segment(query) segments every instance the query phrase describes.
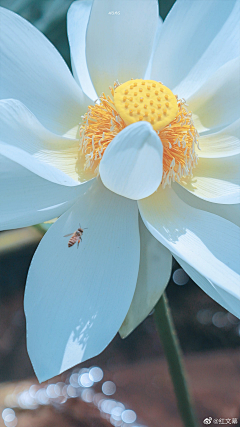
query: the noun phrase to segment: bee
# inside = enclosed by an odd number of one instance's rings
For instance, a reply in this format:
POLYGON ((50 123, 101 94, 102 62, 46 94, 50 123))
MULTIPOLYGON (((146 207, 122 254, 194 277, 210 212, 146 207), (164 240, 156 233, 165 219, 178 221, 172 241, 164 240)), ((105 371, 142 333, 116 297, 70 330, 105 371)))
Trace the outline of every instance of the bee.
POLYGON ((63 237, 66 237, 71 236, 71 237, 68 242, 68 247, 72 247, 75 243, 78 243, 77 246, 78 249, 80 243, 82 240, 82 238, 83 230, 87 228, 82 229, 79 223, 79 228, 74 232, 66 235, 63 237))

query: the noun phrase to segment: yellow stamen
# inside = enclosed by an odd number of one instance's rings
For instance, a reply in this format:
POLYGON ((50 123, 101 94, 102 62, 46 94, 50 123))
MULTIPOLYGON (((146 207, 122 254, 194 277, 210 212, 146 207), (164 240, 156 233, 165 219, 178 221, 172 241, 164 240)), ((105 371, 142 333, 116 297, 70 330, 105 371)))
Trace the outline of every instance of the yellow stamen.
POLYGON ((127 126, 126 125, 119 115, 115 108, 114 103, 110 96, 106 97, 103 93, 99 100, 98 99, 94 106, 89 105, 87 113, 83 117, 83 122, 80 128, 80 150, 85 156, 86 160, 84 168, 87 169, 91 169, 97 173, 99 163, 107 147, 115 136, 123 129, 127 126))
POLYGON ((192 121, 192 114, 187 109, 185 100, 178 100, 178 113, 172 122, 163 129, 157 132, 163 145, 163 174, 162 183, 163 187, 171 184, 171 181, 180 181, 182 177, 185 177, 192 174, 192 169, 196 166, 198 158, 195 152, 195 145, 197 142, 198 133, 196 130, 192 121))

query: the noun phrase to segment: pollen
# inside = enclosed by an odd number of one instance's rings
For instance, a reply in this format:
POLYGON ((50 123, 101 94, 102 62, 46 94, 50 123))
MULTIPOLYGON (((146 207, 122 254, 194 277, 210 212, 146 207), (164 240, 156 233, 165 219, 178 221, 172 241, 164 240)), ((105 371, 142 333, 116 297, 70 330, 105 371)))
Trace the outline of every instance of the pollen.
POLYGON ((136 108, 133 103, 131 107, 134 111, 130 114, 129 110, 125 108, 125 104, 122 97, 128 92, 128 101, 132 102, 133 97, 135 90, 130 88, 134 87, 134 83, 137 83, 140 93, 141 91, 140 103, 142 103, 141 108, 141 115, 145 117, 145 120, 152 124, 155 131, 163 129, 166 126, 174 119, 177 113, 178 109, 177 99, 170 89, 157 81, 137 79, 128 81, 118 86, 114 90, 114 101, 115 107, 123 121, 128 125, 132 124, 137 121, 138 121, 136 108), (156 110, 159 109, 160 101, 169 108, 165 108, 161 120, 158 117, 156 110), (145 116, 145 110, 150 108, 151 116, 145 116))
POLYGON ((195 149, 196 144, 199 149, 198 140, 198 133, 194 126, 191 112, 188 111, 185 100, 178 99, 178 113, 172 122, 164 128, 157 132, 163 145, 163 173, 162 184, 163 188, 175 181, 179 182, 184 178, 192 174, 192 170, 197 164, 198 158, 195 149))
POLYGON ((186 177, 192 174, 192 170, 196 166, 198 158, 195 152, 195 145, 198 145, 198 134, 194 126, 191 112, 188 111, 186 101, 180 99, 161 83, 149 80, 136 79, 121 84, 114 82, 114 89, 110 88, 112 96, 107 96, 103 93, 94 105, 89 106, 87 111, 83 118, 80 128, 80 154, 85 156, 85 170, 91 169, 97 176, 99 164, 106 148, 117 134, 127 126, 140 121, 146 121, 151 124, 156 133, 159 137, 163 146, 163 176, 161 184, 163 188, 175 181, 179 182, 186 177), (134 99, 132 95, 135 95, 136 85, 141 89, 141 96, 134 99))
MULTIPOLYGON (((115 136, 123 129, 127 126, 126 125, 115 108, 113 100, 110 96, 107 96, 103 93, 99 99, 95 103, 95 105, 90 105, 87 111, 83 117, 82 123, 80 127, 80 148, 79 146, 80 155, 85 155, 85 159, 84 170, 92 170, 97 175, 100 161, 107 147, 115 136)), ((112 96, 114 92, 111 87, 112 96)))

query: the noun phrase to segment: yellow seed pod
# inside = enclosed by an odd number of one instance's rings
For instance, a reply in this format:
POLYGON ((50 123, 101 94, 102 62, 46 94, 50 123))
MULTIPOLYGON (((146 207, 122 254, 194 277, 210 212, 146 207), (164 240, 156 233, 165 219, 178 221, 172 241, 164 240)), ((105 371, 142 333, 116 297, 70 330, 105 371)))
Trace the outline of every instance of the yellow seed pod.
POLYGON ((178 112, 178 104, 175 96, 170 89, 158 82, 151 80, 136 79, 128 81, 114 89, 114 105, 120 116, 124 121, 128 125, 132 124, 141 120, 147 121, 152 124, 154 130, 161 130, 171 122, 174 120, 178 112), (163 102, 165 106, 167 104, 167 109, 163 111, 164 115, 160 116, 156 110, 160 108, 159 102, 163 102), (135 91, 136 86, 140 87, 141 94, 135 95, 135 91), (151 116, 144 114, 149 107, 151 112, 151 116), (129 110, 126 106, 126 94, 128 95, 127 99, 129 103, 129 110), (136 109, 136 101, 141 103, 136 109), (132 97, 135 96, 134 100, 132 97))

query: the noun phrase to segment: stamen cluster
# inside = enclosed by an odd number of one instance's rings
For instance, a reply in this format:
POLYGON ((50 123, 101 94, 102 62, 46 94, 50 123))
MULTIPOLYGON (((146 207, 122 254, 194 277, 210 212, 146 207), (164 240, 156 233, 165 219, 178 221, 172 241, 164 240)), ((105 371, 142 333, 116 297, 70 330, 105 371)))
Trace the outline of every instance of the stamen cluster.
MULTIPOLYGON (((83 122, 80 128, 80 149, 85 155, 86 160, 84 168, 85 170, 90 168, 98 173, 98 166, 105 150, 112 140, 120 131, 127 126, 120 116, 115 108, 114 103, 111 97, 104 94, 96 101, 94 106, 89 106, 87 112, 83 117, 83 122)), ((112 95, 114 96, 114 90, 110 87, 112 95)), ((116 82, 114 86, 116 87, 120 84, 116 82)))
POLYGON ((195 151, 195 143, 199 149, 198 140, 198 133, 194 126, 191 113, 187 109, 187 105, 185 99, 178 99, 178 111, 177 115, 173 121, 163 129, 157 132, 163 145, 163 173, 162 184, 164 189, 166 185, 170 185, 172 181, 180 181, 182 177, 192 176, 192 170, 197 164, 198 157, 195 151))
MULTIPOLYGON (((187 109, 187 105, 184 99, 180 99, 176 96, 178 108, 175 118, 166 126, 162 129, 156 131, 163 145, 163 176, 161 184, 164 188, 172 182, 179 181, 184 177, 192 175, 192 169, 196 166, 198 157, 195 151, 195 144, 198 144, 198 133, 194 126, 191 113, 187 109)), ((84 154, 86 159, 84 169, 90 169, 97 174, 99 164, 105 150, 115 136, 128 125, 125 122, 119 114, 114 104, 114 100, 109 96, 107 96, 103 93, 93 106, 89 106, 87 112, 83 117, 83 121, 80 130, 80 151, 84 154)), ((114 86, 115 90, 120 84, 115 81, 114 86)), ((114 97, 114 89, 110 88, 112 96, 114 97)))

